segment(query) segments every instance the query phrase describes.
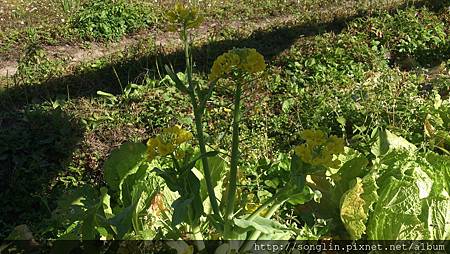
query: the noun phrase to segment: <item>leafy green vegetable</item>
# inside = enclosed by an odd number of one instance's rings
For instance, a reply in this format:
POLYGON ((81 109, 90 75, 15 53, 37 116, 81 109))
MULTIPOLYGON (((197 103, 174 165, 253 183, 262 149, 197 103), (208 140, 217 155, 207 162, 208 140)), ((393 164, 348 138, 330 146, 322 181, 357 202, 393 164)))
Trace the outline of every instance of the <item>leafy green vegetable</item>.
POLYGON ((369 219, 367 230, 368 239, 387 240, 405 239, 412 240, 441 240, 450 238, 450 199, 448 182, 450 182, 450 158, 430 153, 426 155, 421 154, 413 155, 402 152, 396 152, 390 156, 396 160, 390 159, 380 164, 380 176, 377 182, 380 187, 379 198, 369 219))
POLYGON ((146 145, 139 143, 125 143, 118 149, 113 151, 108 159, 105 163, 104 169, 105 171, 104 175, 107 183, 110 188, 115 191, 120 191, 120 199, 122 199, 122 185, 124 181, 127 176, 135 173, 138 169, 144 158, 146 150, 146 145))
POLYGON ((411 151, 413 151, 417 149, 414 145, 410 143, 405 139, 401 137, 399 137, 387 130, 378 130, 377 133, 378 136, 376 141, 372 147, 371 151, 374 155, 378 157, 382 156, 386 154, 390 151, 396 149, 401 149, 411 151))
MULTIPOLYGON (((432 153, 416 153, 417 148, 404 139, 395 135, 388 131, 377 131, 378 137, 371 150, 377 157, 373 162, 372 170, 362 178, 356 173, 343 177, 348 169, 345 165, 356 159, 348 160, 336 175, 341 174, 340 182, 336 182, 335 192, 339 192, 351 178, 350 176, 356 177, 349 189, 342 195, 340 207, 340 217, 348 233, 352 239, 359 239, 365 235, 371 240, 442 240, 450 238, 450 158, 432 153)), ((352 167, 357 173, 361 171, 352 167)))
POLYGON ((441 240, 450 238, 450 185, 450 161, 448 157, 443 156, 432 153, 417 153, 415 147, 403 138, 396 136, 388 131, 378 131, 378 138, 371 150, 378 157, 375 161, 371 172, 362 178, 357 177, 353 184, 342 197, 340 208, 340 217, 351 238, 360 239, 365 233, 368 239, 375 240, 441 240))
POLYGON ((362 179, 357 177, 354 184, 343 196, 341 202, 341 219, 352 239, 359 239, 365 233, 367 220, 368 220, 369 212, 372 208, 373 203, 378 199, 375 174, 370 174, 362 179))

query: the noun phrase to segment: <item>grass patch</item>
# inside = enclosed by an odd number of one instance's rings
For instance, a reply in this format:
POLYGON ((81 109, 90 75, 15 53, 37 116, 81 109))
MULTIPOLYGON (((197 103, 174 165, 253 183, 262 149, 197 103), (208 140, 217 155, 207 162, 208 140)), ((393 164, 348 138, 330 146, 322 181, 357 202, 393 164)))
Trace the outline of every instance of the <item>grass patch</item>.
POLYGON ((81 7, 71 20, 72 27, 79 33, 82 38, 90 40, 97 40, 101 39, 108 40, 118 40, 126 34, 128 34, 142 28, 148 27, 155 23, 156 18, 151 9, 144 5, 132 3, 128 3, 124 1, 118 1, 109 0, 105 1, 91 1, 81 7))

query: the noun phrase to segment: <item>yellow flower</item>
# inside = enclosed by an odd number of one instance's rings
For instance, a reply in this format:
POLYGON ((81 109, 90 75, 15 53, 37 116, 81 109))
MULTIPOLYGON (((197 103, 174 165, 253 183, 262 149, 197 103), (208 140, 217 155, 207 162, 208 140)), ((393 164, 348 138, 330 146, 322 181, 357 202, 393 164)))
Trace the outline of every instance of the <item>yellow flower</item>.
POLYGON ((326 134, 319 130, 312 130, 308 129, 303 131, 302 131, 300 135, 306 142, 312 146, 315 146, 323 144, 326 140, 326 134))
POLYGON ((265 69, 266 65, 264 61, 264 57, 254 49, 243 48, 239 49, 233 49, 221 55, 214 61, 209 78, 211 80, 219 79, 230 73, 234 68, 241 71, 249 73, 254 73, 262 71, 265 69))
POLYGON ((175 125, 175 126, 168 128, 164 129, 163 131, 163 135, 167 135, 170 140, 170 142, 176 145, 179 145, 190 140, 194 136, 190 132, 183 129, 178 125, 175 125))
POLYGON ((339 154, 344 153, 344 140, 335 136, 332 136, 328 138, 326 136, 322 131, 316 130, 305 130, 301 133, 301 137, 307 142, 298 146, 294 149, 295 153, 305 162, 317 166, 323 166, 333 168, 338 168, 341 162, 337 159, 333 159, 339 154))
POLYGON ((158 142, 153 138, 152 138, 148 140, 147 145, 147 157, 149 161, 153 160, 156 157, 157 153, 158 142))
POLYGON ((245 211, 248 213, 253 213, 258 207, 259 206, 255 203, 251 202, 247 203, 246 203, 244 207, 245 211))
POLYGON ((322 153, 318 154, 318 155, 313 162, 313 165, 322 165, 326 166, 330 165, 331 162, 333 158, 333 154, 328 151, 324 150, 322 153))
POLYGON ((172 11, 168 11, 167 16, 168 21, 172 24, 170 24, 170 29, 175 31, 177 27, 194 28, 196 28, 200 26, 200 24, 204 21, 203 16, 199 15, 198 10, 194 8, 187 7, 181 3, 177 3, 172 11))
POLYGON ((149 160, 153 160, 157 156, 165 156, 174 152, 177 147, 181 144, 190 140, 193 136, 190 132, 183 129, 180 126, 176 125, 169 128, 165 128, 162 133, 155 138, 149 139, 147 143, 147 156, 149 160))
POLYGON ((244 49, 244 52, 242 58, 241 64, 241 68, 249 73, 254 73, 262 71, 265 69, 266 65, 264 61, 264 57, 255 50, 257 49, 244 49))
POLYGON ((175 155, 176 159, 180 160, 181 158, 182 160, 185 156, 186 155, 184 151, 177 151, 175 155))
POLYGON ((312 152, 307 146, 307 144, 303 144, 301 145, 300 145, 295 148, 295 152, 303 161, 307 162, 311 162, 312 160, 312 152))
POLYGON ((334 154, 340 154, 344 153, 344 140, 333 135, 328 140, 326 147, 326 149, 334 154))
POLYGON ((158 143, 158 151, 159 155, 164 156, 165 156, 171 153, 175 150, 175 146, 173 144, 167 143, 162 142, 162 141, 161 137, 157 137, 158 143))
POLYGON ((210 76, 210 80, 218 79, 231 72, 231 71, 234 67, 238 67, 240 63, 240 59, 238 55, 234 53, 229 51, 229 52, 223 54, 218 57, 214 62, 211 71, 210 76))

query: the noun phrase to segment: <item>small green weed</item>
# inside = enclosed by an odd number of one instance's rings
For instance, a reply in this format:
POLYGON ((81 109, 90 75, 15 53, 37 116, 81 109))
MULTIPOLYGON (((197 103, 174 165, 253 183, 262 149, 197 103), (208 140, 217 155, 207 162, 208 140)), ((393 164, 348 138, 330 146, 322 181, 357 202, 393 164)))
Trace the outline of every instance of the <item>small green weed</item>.
POLYGON ((19 60, 18 71, 15 75, 16 83, 25 85, 36 84, 47 81, 52 78, 62 74, 64 70, 63 65, 63 61, 59 60, 55 60, 49 59, 44 50, 36 43, 31 43, 27 48, 25 53, 21 59, 19 60))
POLYGON ((131 4, 121 0, 120 1, 106 0, 95 0, 83 5, 79 11, 74 16, 71 21, 73 28, 77 30, 81 37, 88 39, 95 40, 103 39, 106 40, 118 40, 124 35, 140 28, 147 27, 155 22, 155 17, 149 9, 143 5, 131 4))
POLYGON ((368 34, 372 44, 373 43, 379 44, 390 50, 392 60, 402 67, 408 69, 421 65, 429 67, 434 65, 445 59, 445 51, 449 43, 448 26, 433 13, 427 9, 417 9, 412 8, 404 10, 399 10, 396 14, 392 15, 386 13, 378 17, 373 17, 361 22, 357 22, 353 23, 353 28, 356 28, 358 32, 364 29, 363 33, 368 34))
POLYGON ((69 13, 79 8, 81 4, 80 1, 81 0, 60 0, 61 6, 64 12, 69 13))

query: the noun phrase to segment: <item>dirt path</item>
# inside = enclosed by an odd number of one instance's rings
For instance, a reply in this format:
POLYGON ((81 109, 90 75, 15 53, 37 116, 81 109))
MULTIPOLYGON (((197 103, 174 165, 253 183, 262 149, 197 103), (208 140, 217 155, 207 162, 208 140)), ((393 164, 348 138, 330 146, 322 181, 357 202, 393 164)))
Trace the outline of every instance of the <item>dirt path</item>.
MULTIPOLYGON (((58 60, 65 60, 67 64, 65 68, 70 68, 83 62, 87 62, 112 55, 125 50, 136 45, 147 38, 151 38, 155 46, 165 48, 172 48, 179 44, 177 33, 153 29, 139 34, 123 38, 120 42, 108 43, 91 43, 88 48, 84 48, 79 45, 70 45, 44 46, 45 54, 51 59, 58 60)), ((295 17, 290 16, 284 17, 275 17, 271 19, 257 20, 248 22, 242 21, 234 21, 224 24, 220 24, 216 22, 212 22, 204 25, 195 31, 197 40, 204 41, 213 33, 218 31, 230 29, 238 30, 244 30, 250 32, 258 30, 264 30, 274 26, 282 25, 295 22, 295 17)), ((17 61, 8 61, 0 62, 0 77, 13 76, 17 71, 18 65, 17 61)))
MULTIPOLYGON (((172 49, 180 45, 177 33, 163 31, 158 29, 150 29, 142 33, 126 37, 119 42, 113 43, 91 43, 88 49, 80 45, 43 46, 47 54, 51 59, 55 59, 65 60, 67 69, 78 65, 83 62, 89 62, 94 60, 112 55, 134 46, 146 39, 151 38, 155 46, 164 49, 172 49)), ((208 22, 195 31, 197 41, 207 42, 207 38, 222 31, 242 31, 249 34, 258 30, 267 30, 273 27, 281 27, 289 24, 294 25, 298 25, 305 20, 298 15, 275 16, 270 18, 239 21, 227 21, 226 23, 212 22, 208 22)), ((301 17, 308 17, 320 22, 330 22, 338 18, 356 16, 358 11, 352 0, 337 6, 333 5, 329 6, 324 6, 319 9, 315 9, 313 13, 304 13, 301 17)), ((18 66, 17 61, 8 60, 0 63, 0 78, 14 75, 17 71, 18 66)), ((383 9, 390 9, 399 7, 405 0, 393 0, 388 6, 380 7, 383 9)))

